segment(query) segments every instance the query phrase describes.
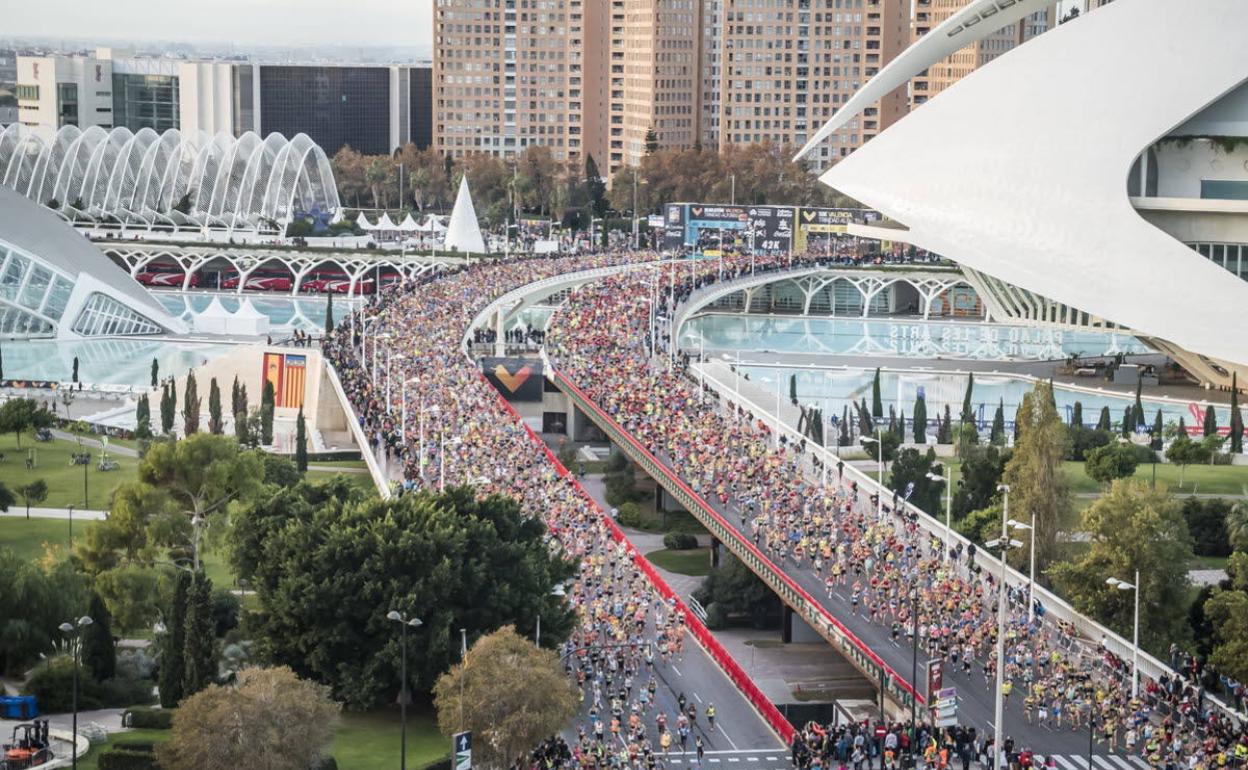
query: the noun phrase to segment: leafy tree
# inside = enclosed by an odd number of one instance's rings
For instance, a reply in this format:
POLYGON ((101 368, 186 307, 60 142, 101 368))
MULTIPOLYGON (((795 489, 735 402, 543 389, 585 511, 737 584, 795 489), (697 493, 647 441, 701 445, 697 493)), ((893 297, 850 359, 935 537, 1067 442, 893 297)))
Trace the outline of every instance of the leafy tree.
POLYGON ((1080 427, 1084 427, 1081 401, 1076 400, 1073 406, 1071 420, 1070 424, 1072 428, 1080 427))
POLYGON ((1114 442, 1094 449, 1087 453, 1084 466, 1089 477, 1102 484, 1110 484, 1113 480, 1130 477, 1135 473, 1138 463, 1138 458, 1132 447, 1114 442))
POLYGON ((231 559, 240 577, 250 579, 263 609, 253 624, 262 648, 268 657, 331 686, 337 698, 354 707, 370 706, 394 698, 400 661, 399 636, 384 613, 391 609, 421 616, 424 626, 408 639, 411 685, 426 691, 458 653, 450 638, 461 627, 476 635, 515 621, 527 635, 541 617, 543 643, 553 646, 568 636, 574 617, 560 598, 550 595, 553 587, 571 577, 575 566, 547 548, 543 523, 522 514, 517 502, 497 495, 478 500, 470 488, 453 488, 439 494, 423 492, 388 500, 365 496, 341 478, 318 484, 303 482, 238 508, 233 517, 231 559))
POLYGON ((1203 443, 1192 441, 1187 435, 1183 434, 1174 439, 1165 451, 1166 460, 1180 467, 1180 478, 1179 487, 1183 486, 1185 482, 1185 470, 1188 465, 1202 463, 1209 459, 1209 452, 1203 443))
POLYGON ((136 409, 136 426, 135 435, 140 439, 148 439, 152 438, 150 404, 147 393, 143 393, 140 397, 136 409))
POLYGON ((166 631, 160 640, 161 664, 158 686, 161 706, 165 708, 175 708, 182 699, 184 692, 186 632, 186 621, 192 582, 191 574, 183 570, 178 570, 173 598, 165 622, 166 631))
POLYGON ((25 506, 26 518, 28 521, 30 517, 29 513, 31 506, 44 502, 47 498, 49 490, 46 481, 40 478, 21 486, 17 487, 16 491, 22 498, 25 506))
POLYGON ((1204 413, 1203 426, 1203 436, 1217 435, 1218 428, 1215 409, 1212 405, 1208 405, 1204 413))
POLYGON ((616 450, 610 454, 604 468, 604 475, 605 497, 610 505, 617 506, 640 500, 643 496, 636 486, 636 472, 633 465, 622 451, 616 450))
POLYGON ((201 572, 197 572, 193 577, 188 594, 184 633, 183 678, 183 697, 192 696, 214 682, 217 675, 217 670, 214 629, 215 625, 211 600, 212 582, 201 572))
POLYGON ((245 767, 273 770, 304 770, 315 767, 333 739, 339 719, 340 707, 331 700, 328 688, 300 678, 288 668, 245 668, 238 672, 235 686, 213 685, 187 699, 174 715, 169 742, 157 746, 159 766, 167 770, 230 770, 245 767))
POLYGON ((302 406, 300 406, 297 417, 296 428, 296 436, 295 459, 296 465, 300 473, 306 473, 308 466, 308 454, 306 426, 302 406))
POLYGON ((222 410, 221 393, 216 379, 214 376, 210 382, 209 405, 209 414, 208 429, 211 434, 218 435, 222 435, 224 431, 224 423, 222 417, 222 410))
POLYGON ((87 614, 94 621, 82 631, 81 648, 82 663, 89 669, 96 680, 101 681, 113 678, 116 671, 116 654, 111 627, 111 616, 99 594, 92 592, 87 614))
POLYGON ((881 369, 877 367, 874 374, 872 385, 872 409, 871 413, 873 417, 879 418, 883 416, 883 411, 881 387, 881 369))
POLYGON ((270 446, 273 442, 273 425, 275 406, 275 393, 272 381, 266 379, 264 385, 260 412, 261 424, 260 443, 265 446, 270 446))
POLYGON ((646 131, 644 142, 645 151, 646 155, 651 156, 655 154, 659 148, 659 141, 655 129, 652 127, 646 131))
POLYGON ((1096 428, 1097 430, 1108 431, 1112 430, 1111 416, 1108 406, 1103 406, 1099 416, 1096 428))
POLYGON ((183 403, 184 435, 189 436, 199 431, 200 405, 201 401, 198 396, 196 379, 193 371, 189 371, 187 377, 185 387, 183 403))
POLYGON ((1227 514, 1225 521, 1226 530, 1231 544, 1235 550, 1248 551, 1248 506, 1241 502, 1235 502, 1227 514))
POLYGON ((164 600, 168 587, 161 579, 161 571, 155 567, 139 562, 127 562, 107 569, 95 575, 94 588, 108 608, 115 626, 122 631, 142 632, 148 629, 161 617, 164 600))
POLYGON ((1134 599, 1131 592, 1118 590, 1105 582, 1109 576, 1133 581, 1138 569, 1141 646, 1161 655, 1172 641, 1185 639, 1187 623, 1183 608, 1187 606, 1189 583, 1186 568, 1192 558, 1191 540, 1178 503, 1163 490, 1151 490, 1147 484, 1120 479, 1082 515, 1082 529, 1091 536, 1091 547, 1077 560, 1056 564, 1048 570, 1055 584, 1073 607, 1098 619, 1129 638, 1132 631, 1134 599))
POLYGON ((927 474, 933 473, 937 465, 935 450, 929 446, 926 453, 914 448, 907 448, 899 450, 890 470, 892 488, 904 496, 907 487, 913 483, 913 490, 909 499, 912 504, 931 515, 936 516, 940 511, 941 485, 927 478, 927 474))
POLYGON ((975 511, 987 508, 998 496, 997 488, 1001 481, 1011 451, 1006 449, 990 446, 967 447, 962 456, 960 483, 956 486, 952 503, 953 517, 960 519, 975 511))
POLYGON ((966 538, 980 544, 1000 536, 1002 509, 1001 501, 997 500, 986 507, 972 511, 956 522, 955 529, 966 538))
POLYGON ((1210 597, 1204 604, 1204 612, 1213 630, 1213 647, 1209 662, 1221 673, 1238 681, 1248 676, 1248 553, 1237 552, 1231 555, 1227 569, 1230 578, 1228 587, 1214 589, 1210 597))
MULTIPOLYGON (((1018 415, 1018 437, 1004 474, 1004 482, 1010 486, 1011 511, 1017 512, 1015 518, 1034 516, 1036 563, 1042 568, 1054 559, 1057 546, 1057 533, 1072 519, 1073 505, 1067 479, 1061 464, 1066 452, 1066 427, 1058 414, 1051 395, 1051 385, 1039 382, 1032 391, 1024 396, 1018 415)), ((1025 548, 1015 552, 1026 559, 1025 548)))
POLYGON ((68 559, 38 559, 39 554, 19 553, 9 548, 0 548, 0 674, 21 676, 30 664, 37 661, 39 653, 49 651, 65 637, 57 628, 66 619, 83 615, 87 608, 88 580, 68 559))
POLYGON ((1002 398, 994 415, 990 436, 990 443, 996 446, 1005 446, 1006 440, 1003 397, 1002 398))
POLYGON ((159 379, 159 364, 157 358, 153 356, 150 372, 150 387, 154 388, 157 386, 159 379))
POLYGON ((479 751, 481 764, 486 767, 509 767, 521 760, 543 739, 560 731, 576 713, 581 696, 566 676, 556 653, 538 648, 516 633, 512 626, 506 626, 478 640, 470 649, 464 661, 440 676, 433 690, 440 731, 448 737, 461 730, 472 730, 474 737, 474 761, 479 751))
POLYGON ((703 583, 693 594, 708 610, 708 622, 711 622, 710 607, 716 607, 714 617, 726 619, 732 616, 745 616, 753 628, 765 628, 782 611, 779 599, 751 570, 731 554, 725 553, 721 559, 720 565, 712 570, 703 583))
MULTIPOLYGON (((901 436, 883 429, 870 434, 871 437, 881 442, 883 463, 892 463, 896 457, 898 449, 901 443, 901 436)), ((881 447, 871 443, 865 443, 861 446, 872 459, 879 459, 881 447)))
POLYGON ((1108 431, 1077 426, 1073 426, 1069 429, 1068 436, 1069 450, 1067 454, 1067 459, 1078 461, 1085 461, 1092 450, 1114 443, 1118 440, 1116 435, 1108 431))
POLYGON ((20 439, 23 432, 49 427, 54 423, 54 417, 43 405, 33 399, 25 398, 14 398, 5 402, 0 408, 0 431, 14 433, 18 450, 21 450, 20 439))
POLYGON ((916 398, 913 413, 913 431, 914 443, 919 444, 927 444, 927 439, 926 433, 927 425, 927 413, 924 395, 921 392, 916 398))
POLYGON ((1185 499, 1182 505, 1182 512, 1193 540, 1194 553, 1199 556, 1225 557, 1230 555, 1232 548, 1231 538, 1228 533, 1228 520, 1233 507, 1229 501, 1221 499, 1201 499, 1193 496, 1185 499))

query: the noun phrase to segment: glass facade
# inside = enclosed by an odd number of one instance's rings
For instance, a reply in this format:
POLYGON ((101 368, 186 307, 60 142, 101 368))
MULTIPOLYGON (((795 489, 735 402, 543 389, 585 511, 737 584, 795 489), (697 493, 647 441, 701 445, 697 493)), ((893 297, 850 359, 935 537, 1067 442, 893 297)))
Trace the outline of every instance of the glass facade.
POLYGON ((84 336, 157 334, 161 332, 161 328, 147 318, 128 308, 117 300, 100 293, 93 293, 72 325, 72 331, 84 336))
POLYGON ((1198 253, 1244 280, 1248 280, 1248 244, 1224 243, 1196 243, 1191 245, 1198 253))
POLYGON ((364 154, 389 154, 390 130, 389 67, 364 67, 260 66, 261 135, 279 132, 288 137, 304 132, 331 157, 345 144, 364 154))
POLYGON ((433 115, 432 96, 432 69, 424 67, 413 67, 410 71, 409 96, 410 112, 410 140, 419 149, 426 149, 432 145, 432 119, 433 115))
POLYGON ((175 76, 113 73, 113 113, 115 126, 123 126, 135 133, 143 128, 150 128, 158 132, 180 128, 179 107, 179 78, 175 76))

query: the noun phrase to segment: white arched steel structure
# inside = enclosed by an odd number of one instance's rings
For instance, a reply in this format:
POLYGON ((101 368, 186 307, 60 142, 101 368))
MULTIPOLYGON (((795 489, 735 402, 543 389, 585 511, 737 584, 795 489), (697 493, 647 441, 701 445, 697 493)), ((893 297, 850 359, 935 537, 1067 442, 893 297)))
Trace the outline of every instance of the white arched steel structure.
POLYGON ((340 206, 332 170, 324 151, 303 133, 289 139, 276 132, 263 139, 251 131, 236 139, 228 134, 185 136, 174 128, 159 134, 147 127, 135 133, 123 127, 114 129, 63 127, 49 139, 38 131, 16 124, 0 129, 0 183, 39 203, 57 202, 56 208, 70 219, 93 221, 114 220, 126 225, 240 229, 257 229, 270 220, 281 226, 300 213, 316 209, 334 214, 340 206))

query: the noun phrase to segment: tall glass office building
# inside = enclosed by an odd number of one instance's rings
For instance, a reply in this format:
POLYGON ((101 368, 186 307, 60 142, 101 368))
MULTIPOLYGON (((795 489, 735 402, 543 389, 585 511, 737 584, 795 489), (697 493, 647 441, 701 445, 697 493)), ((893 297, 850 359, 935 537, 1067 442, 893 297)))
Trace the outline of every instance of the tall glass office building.
POLYGON ((166 130, 179 128, 179 79, 176 75, 120 73, 113 71, 113 125, 124 126, 135 132, 143 128, 149 128, 161 134, 166 130))
POLYGON ((391 151, 390 70, 386 67, 314 66, 266 66, 260 66, 261 133, 265 135, 276 132, 286 134, 305 133, 331 155, 345 144, 364 154, 385 154, 391 151))

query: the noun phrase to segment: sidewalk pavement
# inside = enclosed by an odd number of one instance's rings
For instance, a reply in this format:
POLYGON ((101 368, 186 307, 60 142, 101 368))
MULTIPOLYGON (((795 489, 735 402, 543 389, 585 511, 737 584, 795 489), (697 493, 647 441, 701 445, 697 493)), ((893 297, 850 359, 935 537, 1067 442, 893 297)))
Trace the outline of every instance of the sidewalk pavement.
MULTIPOLYGON (((30 518, 59 519, 67 520, 70 516, 70 510, 66 508, 38 508, 32 507, 29 512, 30 518)), ((107 518, 107 511, 75 508, 71 511, 73 518, 77 520, 103 520, 107 518)), ((6 512, 0 512, 0 518, 26 518, 26 508, 15 505, 6 512)))
MULTIPOLYGON (((55 438, 68 441, 81 441, 82 444, 93 448, 103 448, 102 442, 98 439, 88 436, 80 436, 58 429, 52 428, 51 433, 55 438)), ((107 451, 118 456, 136 458, 140 455, 137 450, 124 446, 110 442, 107 451)))

